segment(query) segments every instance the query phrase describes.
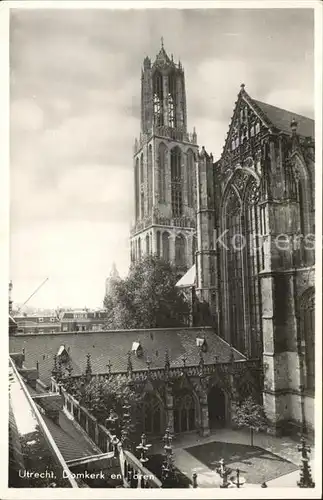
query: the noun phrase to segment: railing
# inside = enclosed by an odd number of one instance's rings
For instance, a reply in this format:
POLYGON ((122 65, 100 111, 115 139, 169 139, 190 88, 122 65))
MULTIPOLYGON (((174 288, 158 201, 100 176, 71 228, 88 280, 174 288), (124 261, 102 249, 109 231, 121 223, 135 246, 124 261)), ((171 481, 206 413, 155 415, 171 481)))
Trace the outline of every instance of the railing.
MULTIPOLYGON (((103 453, 114 452, 114 456, 118 457, 124 486, 128 488, 161 488, 161 482, 147 469, 140 462, 131 452, 122 448, 120 441, 113 436, 103 425, 98 423, 97 419, 85 408, 57 382, 52 377, 51 382, 51 389, 61 393, 63 400, 63 406, 65 410, 80 426, 103 453)), ((107 458, 111 467, 114 463, 112 458, 107 458)))
POLYGON ((137 222, 131 229, 131 235, 133 235, 140 231, 149 227, 152 225, 159 225, 171 227, 183 227, 190 228, 194 229, 196 226, 196 222, 194 218, 187 217, 173 218, 166 217, 160 216, 154 214, 153 216, 149 216, 142 220, 137 222))
POLYGON ((135 140, 134 150, 136 154, 148 140, 152 136, 150 135, 155 135, 176 141, 189 143, 197 146, 197 136, 195 132, 191 133, 186 132, 172 128, 173 127, 163 126, 157 127, 153 126, 151 134, 141 133, 139 139, 135 140))
MULTIPOLYGON (((27 469, 34 469, 41 473, 41 463, 46 464, 46 470, 48 474, 52 473, 53 480, 60 487, 67 487, 78 488, 78 484, 71 475, 70 471, 62 455, 44 421, 35 403, 31 397, 13 361, 9 356, 10 403, 15 419, 20 440, 23 444, 25 458, 28 464, 27 469)), ((39 487, 46 486, 46 480, 49 476, 45 475, 40 477, 43 482, 39 487)), ((31 479, 32 483, 35 480, 31 479)))

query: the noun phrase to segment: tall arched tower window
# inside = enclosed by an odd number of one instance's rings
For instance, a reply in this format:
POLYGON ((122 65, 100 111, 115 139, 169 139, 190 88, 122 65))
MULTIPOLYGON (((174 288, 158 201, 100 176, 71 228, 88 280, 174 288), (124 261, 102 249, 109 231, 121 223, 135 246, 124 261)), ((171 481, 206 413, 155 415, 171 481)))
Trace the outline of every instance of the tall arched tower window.
POLYGON ((152 204, 152 154, 152 147, 153 146, 149 145, 148 150, 147 172, 147 178, 148 202, 148 214, 151 214, 152 204))
POLYGON ((175 265, 179 267, 182 267, 186 265, 186 241, 185 237, 181 234, 177 236, 176 235, 175 244, 175 265))
POLYGON ((163 109, 163 79, 162 74, 158 71, 156 71, 153 78, 153 97, 154 119, 154 124, 157 126, 164 126, 163 109))
POLYGON ((301 347, 304 358, 305 364, 303 368, 304 378, 304 385, 307 390, 314 391, 315 387, 315 295, 314 288, 312 288, 304 294, 301 301, 300 322, 301 347))
POLYGON ((139 208, 140 190, 139 185, 140 187, 139 178, 139 160, 137 157, 135 165, 135 215, 136 221, 138 220, 139 216, 139 208))
POLYGON ((170 258, 169 245, 169 238, 170 236, 168 232, 166 231, 167 232, 163 232, 162 239, 162 255, 163 259, 167 262, 169 262, 170 258))
POLYGON ((144 182, 144 167, 143 154, 141 154, 140 159, 140 183, 143 184, 144 182))
POLYGON ((146 254, 149 254, 150 250, 149 239, 149 235, 147 234, 145 239, 146 243, 146 254))
POLYGON ((182 217, 182 183, 181 160, 181 149, 177 146, 171 150, 171 191, 172 209, 172 213, 173 217, 182 217))
POLYGON ((164 143, 160 143, 158 150, 158 179, 159 195, 159 199, 162 204, 166 201, 166 175, 167 153, 167 148, 165 144, 164 143))
POLYGON ((174 73, 170 73, 168 79, 168 88, 169 92, 168 97, 168 114, 169 126, 175 128, 176 126, 176 77, 174 73))
POLYGON ((187 173, 186 171, 187 177, 187 197, 188 205, 189 207, 193 207, 194 203, 193 204, 194 196, 194 154, 193 152, 190 148, 187 153, 187 173))

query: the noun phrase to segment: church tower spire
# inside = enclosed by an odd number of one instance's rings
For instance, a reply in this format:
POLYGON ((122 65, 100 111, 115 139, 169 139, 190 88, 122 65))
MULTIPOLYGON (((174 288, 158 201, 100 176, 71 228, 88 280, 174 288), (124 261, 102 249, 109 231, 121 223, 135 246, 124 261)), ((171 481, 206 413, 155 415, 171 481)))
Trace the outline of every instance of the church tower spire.
POLYGON ((184 68, 166 53, 163 37, 161 40, 161 46, 153 62, 148 56, 144 58, 141 76, 141 115, 140 138, 135 140, 134 155, 134 178, 135 224, 131 232, 131 261, 136 262, 145 254, 156 254, 165 260, 175 264, 181 276, 193 263, 193 247, 195 243, 195 166, 198 150, 196 132, 190 134, 187 130, 187 112, 184 68))

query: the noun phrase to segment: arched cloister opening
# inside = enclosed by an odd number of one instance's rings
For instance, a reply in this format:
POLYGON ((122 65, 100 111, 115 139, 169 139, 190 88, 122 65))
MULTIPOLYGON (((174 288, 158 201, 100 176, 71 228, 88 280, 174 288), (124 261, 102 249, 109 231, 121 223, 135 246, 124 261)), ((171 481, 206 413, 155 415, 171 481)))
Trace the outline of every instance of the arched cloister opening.
POLYGON ((175 433, 179 433, 184 432, 191 431, 196 429, 196 425, 197 417, 198 413, 197 402, 192 392, 187 389, 182 389, 174 394, 173 412, 174 418, 174 429, 175 433))
POLYGON ((224 427, 226 420, 226 396, 223 390, 216 386, 212 386, 208 393, 208 402, 209 424, 210 428, 215 428, 224 427))
POLYGON ((152 434, 157 435, 162 433, 165 429, 165 411, 163 406, 160 400, 154 393, 148 392, 145 396, 143 400, 138 407, 139 411, 139 425, 141 431, 147 434, 152 434))

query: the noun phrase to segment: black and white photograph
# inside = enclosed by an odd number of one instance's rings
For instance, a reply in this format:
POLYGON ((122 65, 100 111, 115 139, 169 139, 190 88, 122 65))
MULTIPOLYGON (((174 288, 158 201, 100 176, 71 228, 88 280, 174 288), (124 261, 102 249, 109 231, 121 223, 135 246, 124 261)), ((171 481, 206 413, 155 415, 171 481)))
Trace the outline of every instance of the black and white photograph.
POLYGON ((322 174, 322 4, 316 2, 209 2, 6 2, 8 22, 8 134, 1 147, 8 150, 8 240, 8 263, 3 282, 3 399, 8 399, 8 415, 2 415, 8 455, 2 461, 7 475, 1 498, 111 498, 111 494, 133 498, 151 498, 152 492, 125 492, 125 489, 154 489, 158 498, 226 498, 222 489, 240 488, 242 498, 293 498, 321 498, 321 273, 314 263, 320 261, 322 174), (74 490, 81 488, 93 489, 84 496, 74 490))

